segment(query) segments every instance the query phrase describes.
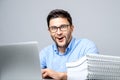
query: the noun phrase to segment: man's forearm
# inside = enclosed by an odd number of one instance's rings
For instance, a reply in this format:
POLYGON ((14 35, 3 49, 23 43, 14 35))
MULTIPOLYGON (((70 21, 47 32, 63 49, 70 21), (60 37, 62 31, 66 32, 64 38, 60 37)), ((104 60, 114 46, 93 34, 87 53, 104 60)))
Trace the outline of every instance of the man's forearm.
POLYGON ((67 80, 67 73, 66 72, 62 72, 61 75, 61 80, 67 80))

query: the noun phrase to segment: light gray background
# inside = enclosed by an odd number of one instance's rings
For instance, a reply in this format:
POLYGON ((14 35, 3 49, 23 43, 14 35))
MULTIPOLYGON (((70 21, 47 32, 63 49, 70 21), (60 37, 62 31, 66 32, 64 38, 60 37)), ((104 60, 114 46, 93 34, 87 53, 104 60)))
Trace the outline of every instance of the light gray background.
POLYGON ((71 13, 71 15, 73 18, 73 23, 75 27, 75 29, 72 35, 78 38, 87 38, 95 42, 99 50, 100 54, 115 55, 120 56, 120 31, 120 0, 0 0, 0 45, 3 44, 20 42, 29 41, 38 41, 39 43, 39 48, 40 50, 46 46, 52 43, 53 43, 48 31, 47 30, 46 16, 48 15, 49 11, 53 10, 51 9, 61 8, 67 10, 71 13))

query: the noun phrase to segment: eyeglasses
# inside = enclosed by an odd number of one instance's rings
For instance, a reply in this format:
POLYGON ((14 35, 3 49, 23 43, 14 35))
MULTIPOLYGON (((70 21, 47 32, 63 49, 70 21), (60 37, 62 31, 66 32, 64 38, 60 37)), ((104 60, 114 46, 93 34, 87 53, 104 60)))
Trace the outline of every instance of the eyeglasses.
POLYGON ((68 24, 64 24, 62 25, 58 26, 60 27, 54 26, 49 27, 49 30, 54 33, 57 32, 58 28, 62 31, 65 31, 69 28, 67 27, 71 25, 68 24))

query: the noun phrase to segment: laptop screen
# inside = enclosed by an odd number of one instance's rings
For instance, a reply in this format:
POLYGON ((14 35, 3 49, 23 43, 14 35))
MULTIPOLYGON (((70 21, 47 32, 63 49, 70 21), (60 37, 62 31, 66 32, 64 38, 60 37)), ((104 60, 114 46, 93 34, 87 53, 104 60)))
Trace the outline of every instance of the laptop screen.
POLYGON ((41 75, 41 71, 39 57, 38 43, 36 42, 24 42, 20 43, 16 43, 7 45, 0 45, 0 80, 40 80, 42 79, 41 75))

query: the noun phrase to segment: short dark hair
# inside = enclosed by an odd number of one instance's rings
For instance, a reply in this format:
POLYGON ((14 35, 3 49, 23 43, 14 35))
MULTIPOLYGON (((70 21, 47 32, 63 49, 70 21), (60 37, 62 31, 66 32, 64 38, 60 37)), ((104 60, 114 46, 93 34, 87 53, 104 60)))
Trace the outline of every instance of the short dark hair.
POLYGON ((47 18, 47 24, 49 28, 49 25, 50 19, 61 17, 62 18, 66 18, 69 22, 71 26, 72 24, 72 19, 70 14, 66 11, 62 9, 56 9, 52 10, 48 15, 47 18))

